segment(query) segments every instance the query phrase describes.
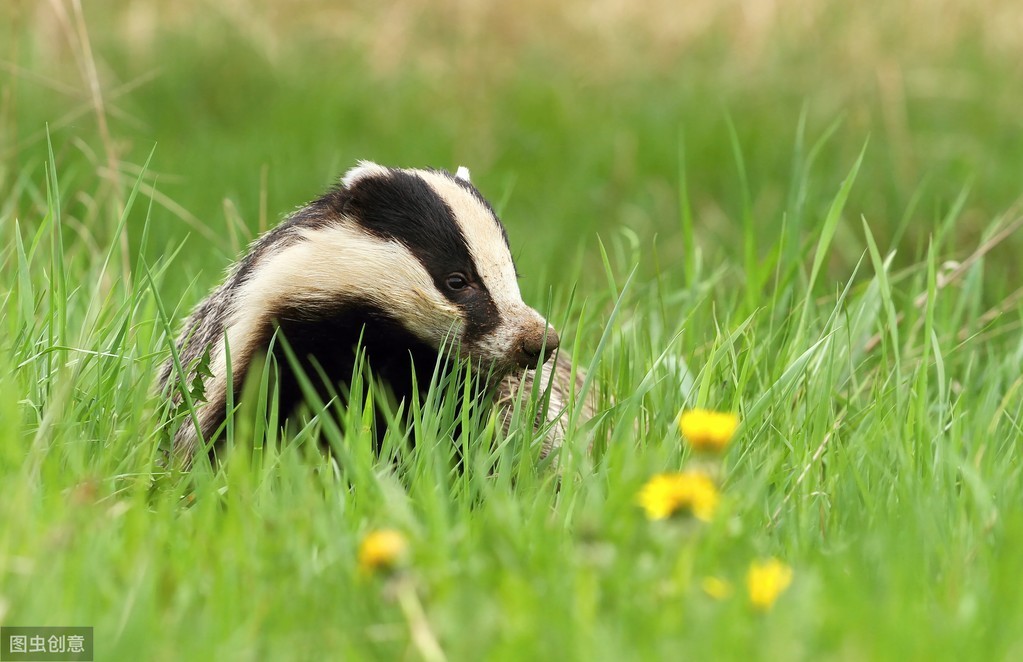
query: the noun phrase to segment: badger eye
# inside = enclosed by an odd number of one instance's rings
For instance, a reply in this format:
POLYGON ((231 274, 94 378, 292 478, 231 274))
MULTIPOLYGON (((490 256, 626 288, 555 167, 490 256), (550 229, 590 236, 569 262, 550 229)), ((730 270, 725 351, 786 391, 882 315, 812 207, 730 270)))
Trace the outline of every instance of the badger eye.
POLYGON ((469 286, 468 280, 464 274, 460 273, 455 273, 448 275, 445 282, 447 289, 454 291, 459 291, 464 289, 469 286))

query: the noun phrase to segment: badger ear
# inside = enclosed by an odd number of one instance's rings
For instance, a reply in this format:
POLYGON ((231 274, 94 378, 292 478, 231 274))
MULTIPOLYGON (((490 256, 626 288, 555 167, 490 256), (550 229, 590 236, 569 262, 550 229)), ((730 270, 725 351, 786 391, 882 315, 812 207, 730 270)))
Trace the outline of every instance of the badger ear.
POLYGON ((456 171, 455 178, 462 180, 466 182, 470 182, 470 173, 468 169, 463 166, 459 166, 456 171))
POLYGON ((378 176, 385 176, 389 173, 388 168, 379 165, 371 161, 364 160, 360 160, 355 167, 348 170, 343 176, 341 180, 342 184, 345 188, 349 188, 359 181, 368 178, 378 176))

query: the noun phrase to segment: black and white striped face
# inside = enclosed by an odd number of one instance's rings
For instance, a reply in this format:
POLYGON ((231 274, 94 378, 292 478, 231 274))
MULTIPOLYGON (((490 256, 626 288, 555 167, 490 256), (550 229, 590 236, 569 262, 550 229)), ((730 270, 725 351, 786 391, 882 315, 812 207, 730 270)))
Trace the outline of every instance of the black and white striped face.
POLYGON ((392 246, 393 263, 386 265, 366 264, 376 276, 386 272, 400 281, 389 287, 388 300, 406 311, 397 317, 418 337, 436 347, 456 337, 460 353, 507 369, 513 366, 533 367, 546 360, 558 346, 557 334, 540 314, 522 301, 505 229, 489 204, 470 182, 468 171, 460 167, 455 175, 437 171, 391 169, 364 162, 343 177, 345 195, 344 215, 357 223, 366 233, 392 246))
POLYGON ((461 167, 454 176, 440 171, 391 169, 363 161, 345 175, 331 203, 331 217, 299 229, 304 241, 295 242, 285 249, 286 259, 273 260, 258 269, 259 287, 245 288, 253 300, 243 301, 241 306, 267 310, 281 309, 279 302, 301 299, 313 310, 351 301, 380 311, 432 348, 455 346, 459 353, 506 371, 516 366, 533 367, 549 358, 558 345, 558 336, 541 315, 522 301, 506 234, 493 209, 469 181, 468 172, 461 167))

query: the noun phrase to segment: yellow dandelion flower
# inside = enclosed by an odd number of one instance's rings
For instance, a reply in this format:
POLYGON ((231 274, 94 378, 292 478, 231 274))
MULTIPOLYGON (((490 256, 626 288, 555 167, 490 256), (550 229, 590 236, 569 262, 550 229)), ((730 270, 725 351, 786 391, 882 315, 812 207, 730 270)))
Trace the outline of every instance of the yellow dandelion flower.
POLYGON ((687 511, 704 522, 712 519, 720 499, 720 495, 713 481, 705 474, 697 472, 658 474, 651 478, 638 495, 637 500, 649 519, 656 520, 664 519, 679 511, 687 511))
POLYGON ((777 599, 788 587, 792 580, 793 572, 791 567, 774 558, 762 562, 756 561, 751 564, 747 577, 747 585, 750 601, 753 607, 761 611, 769 611, 777 599))
POLYGON ((638 501, 640 505, 646 512, 648 518, 652 520, 666 519, 677 509, 676 487, 675 475, 659 474, 652 477, 644 486, 638 495, 638 501))
POLYGON ((359 568, 364 573, 369 573, 377 570, 394 568, 405 558, 408 547, 407 541, 402 533, 393 529, 384 529, 369 533, 363 540, 359 548, 358 556, 359 568))
POLYGON ((682 413, 679 419, 680 432, 695 451, 719 453, 729 444, 739 424, 739 418, 735 414, 717 412, 700 409, 694 409, 682 413))
POLYGON ((712 480, 704 474, 690 473, 687 477, 686 486, 688 501, 687 505, 695 517, 703 521, 711 521, 717 509, 720 499, 720 493, 712 480))
POLYGON ((731 596, 733 592, 733 587, 731 583, 718 577, 710 576, 704 578, 701 582, 701 587, 707 595, 716 600, 724 600, 731 596))

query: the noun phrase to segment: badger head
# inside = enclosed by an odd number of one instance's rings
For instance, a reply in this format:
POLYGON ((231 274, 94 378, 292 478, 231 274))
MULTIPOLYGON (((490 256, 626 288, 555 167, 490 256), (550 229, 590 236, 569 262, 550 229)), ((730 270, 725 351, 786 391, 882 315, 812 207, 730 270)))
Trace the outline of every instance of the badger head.
POLYGON ((498 374, 517 367, 534 367, 546 361, 558 347, 558 335, 538 312, 523 302, 506 232, 495 211, 470 181, 468 170, 460 167, 454 176, 441 171, 389 169, 364 161, 344 175, 341 216, 366 234, 357 242, 380 259, 356 263, 337 263, 338 270, 350 269, 359 286, 351 289, 388 313, 417 338, 435 348, 448 345, 461 356, 493 367, 498 374))

